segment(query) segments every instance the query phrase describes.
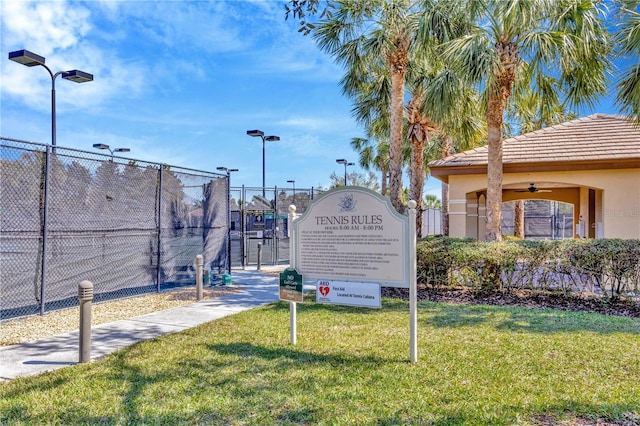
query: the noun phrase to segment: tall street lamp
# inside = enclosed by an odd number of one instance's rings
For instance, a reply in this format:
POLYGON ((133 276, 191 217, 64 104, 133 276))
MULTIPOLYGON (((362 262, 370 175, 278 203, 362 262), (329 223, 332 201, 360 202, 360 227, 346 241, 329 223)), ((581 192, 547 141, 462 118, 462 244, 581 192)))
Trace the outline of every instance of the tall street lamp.
POLYGON ((44 67, 50 75, 52 83, 51 96, 51 143, 52 147, 51 152, 47 147, 45 159, 45 168, 44 199, 41 220, 42 241, 41 250, 41 269, 40 274, 41 278, 40 299, 40 314, 44 316, 45 298, 45 284, 47 273, 47 263, 48 217, 48 209, 50 161, 50 152, 55 154, 56 150, 56 123, 55 80, 61 74, 63 79, 79 83, 85 82, 93 80, 93 75, 79 70, 59 71, 54 74, 45 64, 45 58, 32 52, 23 49, 17 51, 9 52, 8 59, 29 67, 38 66, 44 67))
POLYGON ((93 147, 97 149, 106 150, 104 149, 109 150, 109 151, 111 155, 111 162, 113 162, 113 157, 115 152, 121 153, 124 152, 130 152, 130 148, 117 148, 112 150, 108 145, 100 143, 96 143, 98 144, 93 144, 93 147))
POLYGON ((230 201, 231 197, 230 192, 230 179, 231 173, 239 171, 239 169, 222 167, 216 167, 220 171, 226 172, 227 178, 227 202, 228 224, 227 247, 227 269, 229 274, 231 274, 231 240, 230 236, 231 228, 231 214, 230 201))
POLYGON ((247 130, 247 135, 254 137, 260 137, 262 140, 262 178, 263 198, 265 198, 265 186, 266 188, 265 181, 265 141, 275 142, 280 140, 280 137, 275 135, 269 136, 264 137, 264 132, 260 130, 247 130))
POLYGON ((293 204, 295 205, 296 198, 295 187, 295 180, 287 180, 287 183, 291 183, 293 188, 293 204))
POLYGON ((347 186, 347 166, 352 166, 356 164, 352 162, 349 162, 345 159, 336 159, 336 163, 345 165, 344 166, 344 185, 347 186))
POLYGON ((55 90, 55 79, 60 75, 64 79, 78 83, 93 81, 93 75, 79 70, 59 71, 54 74, 49 67, 45 66, 45 58, 32 52, 22 49, 24 50, 13 51, 8 54, 8 59, 29 67, 38 66, 44 67, 48 72, 51 78, 52 83, 51 96, 52 123, 51 128, 52 133, 51 140, 54 152, 55 152, 56 140, 56 113, 55 90))

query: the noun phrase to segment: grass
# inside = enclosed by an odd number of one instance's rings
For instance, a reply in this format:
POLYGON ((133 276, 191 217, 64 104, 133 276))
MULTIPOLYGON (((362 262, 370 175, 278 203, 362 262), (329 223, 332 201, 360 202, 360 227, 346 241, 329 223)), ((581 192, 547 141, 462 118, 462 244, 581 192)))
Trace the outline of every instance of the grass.
POLYGON ((570 423, 577 419, 640 422, 640 320, 572 312, 422 302, 419 306, 419 363, 409 363, 408 303, 384 298, 381 310, 304 303, 298 306, 298 345, 289 345, 288 303, 277 303, 218 320, 187 331, 140 343, 93 363, 74 366, 33 377, 17 379, 0 387, 0 424, 92 424, 125 425, 159 424, 218 425, 320 424, 341 425, 493 425, 570 423))

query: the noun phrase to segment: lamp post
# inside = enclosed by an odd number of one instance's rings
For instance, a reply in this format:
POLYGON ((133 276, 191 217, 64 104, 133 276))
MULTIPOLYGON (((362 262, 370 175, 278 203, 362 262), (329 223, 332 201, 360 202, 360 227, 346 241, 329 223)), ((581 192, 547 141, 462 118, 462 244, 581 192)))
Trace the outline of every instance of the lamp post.
POLYGON ((52 85, 51 92, 51 108, 52 112, 51 123, 51 131, 52 133, 51 140, 53 148, 53 152, 55 153, 56 140, 56 112, 55 89, 55 79, 60 75, 64 79, 78 83, 93 81, 93 75, 79 70, 60 71, 53 73, 50 68, 45 65, 45 58, 32 52, 22 49, 24 50, 14 51, 9 53, 7 58, 13 61, 29 67, 38 66, 44 67, 48 72, 51 78, 52 85))
POLYGON ((45 179, 43 193, 44 200, 42 209, 41 224, 42 241, 41 248, 41 264, 40 277, 41 281, 40 296, 40 314, 44 316, 45 306, 45 284, 47 273, 47 259, 48 223, 48 209, 50 162, 50 153, 56 154, 56 122, 55 79, 60 75, 64 79, 79 83, 93 81, 93 75, 79 70, 59 71, 54 74, 49 67, 45 66, 45 58, 37 54, 23 49, 17 51, 9 52, 8 59, 29 67, 38 66, 44 67, 50 75, 52 83, 51 96, 51 143, 52 147, 51 152, 47 147, 45 157, 45 179))
POLYGON ((231 230, 230 197, 230 180, 231 172, 236 172, 240 169, 232 169, 220 166, 222 167, 217 167, 217 170, 221 171, 226 172, 227 178, 227 202, 228 224, 227 247, 227 269, 229 274, 231 274, 231 241, 230 234, 231 230))
POLYGON ((260 137, 262 140, 262 186, 263 198, 265 198, 265 186, 266 188, 265 181, 265 141, 271 141, 275 142, 280 140, 280 137, 275 135, 269 136, 264 137, 264 132, 260 130, 247 130, 247 135, 254 137, 260 137))
POLYGON ((295 205, 296 198, 295 187, 295 180, 287 180, 287 183, 291 183, 293 188, 293 204, 295 205))
POLYGON ((98 144, 93 144, 93 147, 97 149, 106 150, 104 149, 109 150, 109 151, 111 155, 111 160, 109 161, 113 162, 114 151, 119 153, 124 152, 130 152, 130 148, 117 148, 112 150, 108 145, 100 143, 96 143, 98 144))
POLYGON ((345 159, 336 159, 336 163, 345 165, 344 166, 344 185, 347 186, 347 166, 352 166, 356 164, 352 162, 349 162, 345 159))

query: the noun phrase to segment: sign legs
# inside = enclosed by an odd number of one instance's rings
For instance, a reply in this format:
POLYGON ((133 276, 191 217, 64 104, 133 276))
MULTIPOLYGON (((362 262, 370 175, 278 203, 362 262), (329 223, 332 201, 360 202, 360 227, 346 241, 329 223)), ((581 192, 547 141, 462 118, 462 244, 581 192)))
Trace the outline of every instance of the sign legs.
POLYGON ((417 347, 417 273, 416 250, 416 208, 417 204, 415 200, 410 200, 408 204, 409 210, 409 234, 408 238, 409 242, 409 287, 410 309, 410 361, 415 364, 418 358, 417 347))
POLYGON ((291 344, 296 345, 297 341, 297 317, 296 319, 297 313, 297 306, 296 302, 290 302, 290 340, 291 344))

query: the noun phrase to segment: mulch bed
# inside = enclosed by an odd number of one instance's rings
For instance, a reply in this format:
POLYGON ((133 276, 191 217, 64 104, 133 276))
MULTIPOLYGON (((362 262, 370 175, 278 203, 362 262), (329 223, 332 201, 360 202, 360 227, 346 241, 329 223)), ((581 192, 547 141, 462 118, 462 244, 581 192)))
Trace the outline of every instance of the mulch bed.
MULTIPOLYGON (((625 299, 607 299, 597 295, 583 295, 573 294, 565 295, 559 292, 523 290, 500 290, 492 292, 481 292, 473 289, 460 287, 452 288, 430 288, 419 285, 417 296, 418 301, 424 301, 445 302, 467 304, 482 304, 498 306, 517 306, 538 309, 546 308, 612 315, 635 318, 640 318, 640 303, 625 299)), ((387 297, 408 300, 410 290, 390 287, 382 287, 382 297, 387 297)))

